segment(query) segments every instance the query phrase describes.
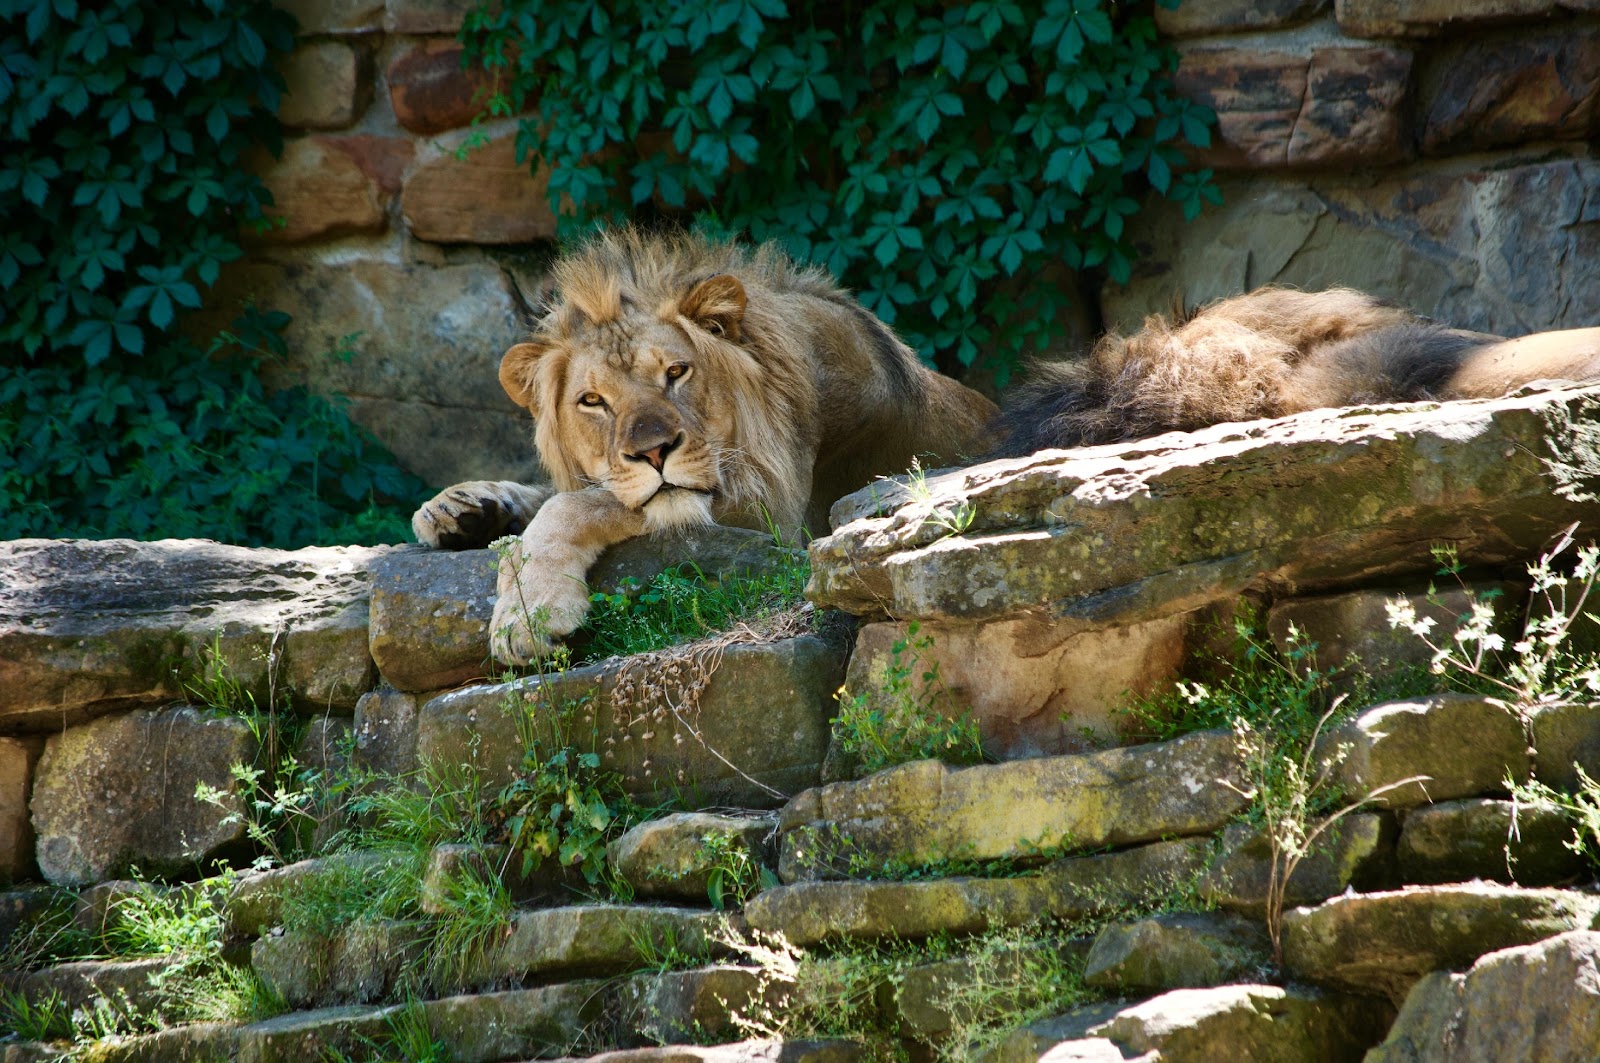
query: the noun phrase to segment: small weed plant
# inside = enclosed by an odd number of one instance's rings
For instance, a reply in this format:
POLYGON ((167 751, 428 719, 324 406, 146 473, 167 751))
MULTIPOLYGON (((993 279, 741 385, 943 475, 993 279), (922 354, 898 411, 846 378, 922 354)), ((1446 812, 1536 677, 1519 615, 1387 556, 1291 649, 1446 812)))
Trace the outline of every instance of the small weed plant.
MULTIPOLYGON (((704 870, 707 875, 707 897, 713 909, 721 911, 730 906, 741 907, 750 897, 763 890, 780 885, 775 873, 761 862, 742 838, 728 833, 711 833, 703 836, 691 862, 694 868, 704 870)), ((672 872, 658 867, 652 869, 650 877, 660 880, 671 881, 684 877, 686 873, 672 872)))
POLYGON ((920 624, 911 621, 904 636, 892 643, 891 656, 873 693, 852 694, 844 688, 838 692, 838 714, 832 721, 835 736, 845 754, 853 758, 859 774, 869 774, 909 761, 934 758, 953 764, 977 764, 984 759, 979 728, 968 711, 959 708, 941 676, 938 661, 923 662, 933 645, 932 636, 920 634, 920 624))

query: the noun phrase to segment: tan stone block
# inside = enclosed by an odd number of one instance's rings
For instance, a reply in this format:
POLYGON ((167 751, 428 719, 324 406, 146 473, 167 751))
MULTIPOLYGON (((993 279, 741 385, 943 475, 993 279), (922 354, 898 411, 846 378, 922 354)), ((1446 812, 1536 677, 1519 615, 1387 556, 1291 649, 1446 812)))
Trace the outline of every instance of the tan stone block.
POLYGON ((294 243, 320 237, 382 231, 386 222, 384 199, 377 185, 349 155, 317 136, 287 142, 283 156, 262 170, 261 178, 273 197, 273 205, 264 209, 268 218, 282 219, 282 225, 262 231, 260 238, 274 242, 294 243))
POLYGON ((1201 2, 1190 0, 1172 7, 1157 4, 1154 13, 1157 29, 1165 37, 1186 37, 1258 29, 1278 28, 1303 22, 1323 12, 1331 5, 1330 0, 1208 0, 1201 2))
POLYGON ((439 33, 454 34, 459 30, 466 15, 479 5, 477 0, 388 0, 383 21, 384 27, 389 33, 412 34, 439 33))
POLYGON ((392 109, 401 126, 415 133, 430 134, 468 125, 482 112, 493 81, 492 76, 480 67, 463 68, 463 46, 452 40, 429 40, 396 56, 387 68, 386 75, 392 109))
POLYGON ((336 148, 348 155, 356 164, 378 187, 385 197, 392 197, 400 191, 405 173, 415 156, 415 143, 404 137, 363 134, 329 136, 321 138, 325 145, 336 148))
POLYGON ((287 126, 305 129, 338 129, 352 125, 371 100, 371 84, 363 54, 348 44, 335 40, 318 40, 300 45, 278 65, 287 87, 279 107, 278 118, 287 126))
POLYGON ((298 31, 301 36, 324 34, 358 34, 374 32, 381 27, 384 11, 384 0, 278 0, 276 6, 294 16, 298 23, 298 31))
POLYGON ((1515 38, 1473 41, 1440 57, 1435 64, 1442 74, 1427 106, 1422 142, 1423 151, 1430 153, 1477 150, 1543 139, 1572 139, 1586 136, 1597 127, 1597 98, 1600 94, 1600 31, 1591 25, 1576 24, 1559 30, 1515 38))
POLYGON ((1592 11, 1600 9, 1598 0, 1335 0, 1336 18, 1340 29, 1346 34, 1359 37, 1424 36, 1479 24, 1529 20, 1547 17, 1565 11, 1592 11))
POLYGON ((29 803, 34 767, 43 748, 43 739, 0 738, 0 885, 31 878, 36 872, 34 853, 34 832, 29 816, 29 803))
POLYGON ((546 195, 550 171, 541 163, 536 173, 527 161, 516 161, 515 132, 505 132, 458 160, 449 148, 417 164, 406 180, 401 196, 402 215, 416 238, 441 243, 512 244, 551 239, 556 235, 556 219, 546 195))

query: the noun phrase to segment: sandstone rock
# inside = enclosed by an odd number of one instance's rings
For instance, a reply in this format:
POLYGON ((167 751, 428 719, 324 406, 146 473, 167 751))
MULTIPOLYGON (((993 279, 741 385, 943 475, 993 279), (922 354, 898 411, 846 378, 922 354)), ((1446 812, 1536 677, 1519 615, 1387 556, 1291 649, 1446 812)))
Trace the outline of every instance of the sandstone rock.
POLYGON ((434 33, 453 34, 459 30, 466 15, 476 7, 474 0, 387 0, 383 26, 389 33, 408 34, 434 33))
POLYGON ((140 880, 111 880, 90 886, 78 892, 73 908, 72 924, 79 930, 100 940, 127 925, 126 906, 158 899, 172 894, 173 890, 156 883, 140 880))
POLYGON ((1573 825, 1562 814, 1535 806, 1487 799, 1468 799, 1418 807, 1406 813, 1397 848, 1397 863, 1402 882, 1432 884, 1484 879, 1538 887, 1571 881, 1583 871, 1586 862, 1564 844, 1573 838, 1573 825))
POLYGON ((362 769, 394 776, 407 774, 417 769, 416 754, 417 722, 422 696, 397 691, 384 687, 362 696, 356 706, 353 726, 356 738, 353 760, 362 769))
POLYGON ((1474 40, 1439 57, 1440 76, 1438 87, 1427 109, 1422 138, 1423 151, 1431 153, 1478 150, 1539 140, 1581 138, 1595 130, 1596 98, 1600 91, 1600 36, 1591 25, 1573 24, 1557 30, 1509 39, 1474 40))
MULTIPOLYGON (((1222 177, 1218 183, 1224 202, 1188 224, 1176 206, 1153 200, 1129 224, 1128 235, 1140 251, 1128 286, 1108 285, 1101 292, 1102 312, 1109 327, 1135 329, 1146 314, 1168 312, 1176 291, 1192 306, 1274 282, 1312 291, 1339 284, 1356 286, 1459 327, 1506 335, 1587 326, 1600 319, 1600 291, 1589 279, 1583 264, 1592 261, 1600 228, 1587 209, 1600 185, 1600 162, 1546 157, 1529 163, 1510 158, 1486 171, 1481 160, 1470 159, 1412 167, 1382 176, 1332 171, 1312 177, 1222 177)), ((1530 544, 1522 557, 1538 554, 1530 544)))
POLYGON ((615 974, 646 966, 653 955, 666 952, 669 946, 688 956, 702 955, 709 959, 718 949, 716 941, 721 928, 730 925, 728 916, 703 910, 635 905, 601 904, 518 911, 503 942, 469 964, 468 985, 483 985, 510 978, 542 978, 556 973, 615 974))
POLYGON ((1393 892, 1339 896, 1315 908, 1297 908, 1285 914, 1283 947, 1286 970, 1296 978, 1359 992, 1386 994, 1398 1004, 1419 978, 1430 971, 1464 968, 1486 953, 1532 942, 1573 929, 1587 929, 1600 911, 1600 897, 1569 891, 1470 883, 1461 885, 1414 887, 1393 892))
POLYGON ((385 75, 393 111, 401 126, 416 134, 432 134, 468 125, 484 111, 494 82, 489 72, 478 66, 463 67, 463 46, 454 41, 434 39, 422 42, 398 55, 390 62, 385 75))
POLYGON ((53 995, 59 998, 70 1012, 83 1009, 102 996, 118 1002, 125 997, 132 1010, 140 1014, 159 1014, 160 996, 158 987, 150 980, 171 965, 165 957, 120 961, 83 961, 67 963, 29 972, 6 972, 0 975, 0 984, 37 1005, 53 995))
POLYGON ((279 105, 278 118, 284 125, 303 129, 339 129, 352 125, 371 98, 370 77, 364 69, 366 57, 348 44, 335 40, 319 40, 301 44, 281 62, 280 68, 287 90, 279 105))
POLYGON ((241 875, 233 883, 224 902, 224 909, 229 935, 233 937, 256 937, 281 924, 285 896, 308 887, 313 879, 363 879, 378 868, 391 862, 415 859, 407 852, 353 851, 301 861, 284 867, 241 875))
POLYGON ((1088 1032, 1115 1016, 1127 1004, 1119 1001, 1082 1005, 1060 1015, 1030 1023, 1014 1031, 992 1047, 974 1057, 982 1063, 1036 1063, 1047 1056, 1052 1063, 1124 1063, 1123 1053, 1108 1040, 1089 1037, 1088 1032))
POLYGON ((897 973, 884 995, 891 999, 879 1004, 898 1026, 899 1036, 933 1044, 947 1039, 958 1021, 970 1021, 975 1017, 972 1006, 963 1000, 965 990, 976 987, 986 1013, 1018 1012, 1045 1002, 1057 983, 1043 977, 1066 966, 1080 967, 1090 942, 1082 938, 1063 941, 1022 942, 1012 947, 985 950, 976 954, 915 966, 897 973))
POLYGON ((450 1046, 450 1058, 456 1063, 493 1063, 500 1060, 546 1058, 572 1049, 601 1019, 605 996, 603 983, 575 982, 541 988, 452 997, 427 1002, 423 1007, 429 1029, 450 1046))
MULTIPOLYGON (((676 813, 640 824, 608 845, 608 860, 614 872, 629 883, 637 896, 705 902, 713 874, 721 867, 725 875, 741 868, 728 868, 729 857, 723 851, 743 852, 748 862, 744 867, 752 877, 770 863, 777 826, 776 817, 749 818, 701 813, 676 813)), ((733 885, 719 878, 718 891, 733 885)))
POLYGON ((318 138, 320 143, 347 156, 378 188, 382 202, 387 202, 400 192, 405 172, 415 157, 416 143, 404 136, 364 134, 323 135, 318 138))
POLYGON ((1597 7, 1592 0, 1336 0, 1335 7, 1339 28, 1345 33, 1356 37, 1424 36, 1484 23, 1545 18, 1563 11, 1592 11, 1597 7))
POLYGON ((1205 4, 1180 4, 1173 8, 1158 6, 1154 13, 1157 28, 1165 37, 1184 37, 1245 30, 1275 28, 1302 22, 1315 16, 1330 6, 1329 0, 1215 0, 1205 4))
POLYGON ((780 875, 786 881, 838 872, 819 850, 831 838, 848 839, 840 856, 858 862, 918 866, 951 859, 976 860, 1025 857, 1050 848, 1090 849, 1216 831, 1244 807, 1244 799, 1221 780, 1238 779, 1239 765, 1232 736, 1222 732, 1199 732, 1168 742, 1077 755, 953 769, 936 761, 918 761, 885 771, 859 782, 831 784, 799 795, 783 809, 780 875), (798 855, 808 848, 814 853, 809 860, 798 855))
POLYGON ((1501 629, 1512 627, 1519 615, 1527 587, 1508 583, 1484 583, 1465 588, 1446 589, 1433 594, 1362 590, 1340 594, 1290 599, 1275 603, 1267 612, 1267 628, 1278 650, 1286 654, 1291 650, 1289 635, 1291 627, 1300 634, 1300 646, 1315 645, 1315 666, 1324 670, 1341 666, 1354 656, 1369 674, 1383 671, 1385 666, 1409 665, 1426 666, 1431 662, 1432 650, 1411 632, 1389 626, 1386 608, 1391 601, 1405 600, 1420 618, 1432 618, 1436 623, 1434 642, 1448 640, 1479 597, 1496 607, 1501 629))
POLYGON ((1332 781, 1352 800, 1414 776, 1427 776, 1427 780, 1387 791, 1374 802, 1377 807, 1406 808, 1423 803, 1504 791, 1506 779, 1524 781, 1529 769, 1528 745, 1521 723, 1508 705, 1482 696, 1448 694, 1380 705, 1364 711, 1319 741, 1319 754, 1331 756, 1334 749, 1344 746, 1348 754, 1334 769, 1332 781))
POLYGON ((915 881, 807 882, 766 890, 746 903, 744 915, 752 928, 766 932, 781 932, 793 944, 803 947, 834 939, 918 938, 940 932, 964 934, 1002 927, 1026 925, 1048 917, 1066 922, 1125 909, 1133 905, 1158 903, 1160 897, 1193 880, 1204 867, 1208 848, 1203 842, 1166 841, 1108 854, 1059 860, 1036 875, 994 879, 958 877, 915 881))
POLYGON ((29 814, 29 802, 35 765, 43 748, 43 740, 0 738, 0 886, 31 878, 37 871, 34 853, 35 837, 29 814))
POLYGON ((1412 55, 1408 50, 1390 47, 1313 47, 1300 52, 1209 46, 1185 49, 1174 77, 1175 88, 1183 95, 1217 112, 1217 145, 1197 152, 1200 163, 1211 166, 1255 168, 1389 163, 1403 156, 1409 143, 1403 123, 1412 55))
POLYGON ((1424 978, 1411 990, 1386 1040, 1366 1057, 1366 1063, 1452 1063, 1459 1060, 1534 1061, 1541 1063, 1579 1063, 1595 1059, 1600 1045, 1600 934, 1580 929, 1534 944, 1483 955, 1465 974, 1433 973, 1424 978))
POLYGON ((1575 791, 1582 783, 1580 769, 1591 778, 1600 780, 1600 705, 1572 703, 1541 706, 1534 709, 1532 718, 1534 775, 1539 781, 1558 789, 1575 791))
POLYGON ((71 896, 50 886, 34 885, 0 892, 0 950, 11 948, 11 942, 20 935, 28 935, 36 925, 44 921, 62 917, 71 906, 71 896))
MULTIPOLYGON (((1396 831, 1393 818, 1379 814, 1355 813, 1346 816, 1317 849, 1299 864, 1289 879, 1286 897, 1288 905, 1312 904, 1340 893, 1353 886, 1363 891, 1395 885, 1394 848, 1396 831)), ((1226 827, 1218 855, 1199 881, 1202 897, 1222 908, 1258 916, 1265 912, 1271 871, 1271 848, 1265 833, 1239 822, 1226 827)))
POLYGON ((658 794, 689 786, 703 803, 766 808, 816 782, 827 744, 829 716, 842 669, 837 649, 813 635, 768 644, 727 646, 705 690, 675 712, 654 702, 639 702, 627 688, 618 696, 619 666, 611 662, 558 674, 460 690, 432 699, 422 707, 416 750, 421 761, 448 766, 473 763, 487 788, 501 787, 515 775, 524 757, 523 721, 547 730, 568 708, 580 716, 554 749, 570 740, 579 750, 601 752, 604 766, 618 771, 631 794, 658 794), (592 724, 580 714, 592 710, 596 715, 592 724))
POLYGON ((323 1007, 337 1004, 368 1003, 385 999, 399 984, 407 969, 421 958, 418 930, 407 923, 383 920, 360 920, 326 935, 301 930, 261 936, 251 948, 251 966, 266 986, 294 1008, 323 1007))
POLYGON ((435 243, 515 244, 554 239, 557 224, 546 194, 550 171, 541 164, 536 171, 529 161, 517 161, 515 124, 504 131, 494 126, 480 127, 490 138, 482 147, 472 148, 464 159, 456 158, 458 135, 421 158, 404 183, 401 200, 401 211, 414 237, 435 243))
MULTIPOLYGON (((147 1034, 117 1036, 76 1046, 74 1052, 80 1063, 214 1063, 218 1060, 237 1058, 238 1026, 232 1023, 208 1023, 184 1024, 147 1034)), ((58 1055, 52 1054, 39 1062, 57 1063, 58 1055)), ((0 1057, 6 1063, 15 1063, 8 1057, 0 1057)))
POLYGON ((616 993, 621 1013, 617 1023, 620 1044, 628 1048, 703 1040, 734 1040, 744 1033, 732 1020, 731 1013, 750 1015, 753 1005, 764 997, 762 974, 759 969, 727 965, 635 976, 623 982, 616 993))
POLYGON ((834 534, 811 543, 813 570, 807 594, 817 604, 873 615, 976 621, 1029 615, 1053 619, 1061 635, 1170 616, 1233 597, 1255 582, 1303 592, 1325 591, 1432 567, 1428 544, 1442 537, 1457 542, 1464 563, 1497 563, 1529 556, 1567 522, 1600 518, 1592 489, 1600 461, 1582 421, 1600 406, 1600 388, 1591 387, 1486 401, 1371 409, 1313 411, 1276 421, 1226 425, 1129 443, 992 462, 927 477, 928 502, 882 487, 843 498, 833 509, 834 534), (973 525, 954 537, 929 516, 933 507, 971 505, 973 525))
POLYGON ((278 671, 276 687, 307 709, 349 708, 370 684, 371 662, 366 647, 366 567, 384 548, 344 547, 283 551, 227 546, 203 540, 167 540, 159 542, 18 540, 0 545, 0 732, 58 730, 113 710, 181 698, 190 686, 203 687, 207 670, 221 670, 265 704, 270 662, 278 671))
POLYGON ((451 893, 464 874, 500 880, 513 902, 520 904, 529 902, 562 903, 575 902, 584 891, 591 889, 580 868, 563 865, 552 859, 545 860, 524 874, 521 855, 501 845, 444 844, 433 847, 422 874, 418 906, 425 914, 436 915, 447 912, 456 904, 451 893))
POLYGON ((46 880, 63 885, 83 885, 106 879, 135 866, 148 875, 182 875, 241 845, 245 836, 244 824, 223 822, 230 812, 238 811, 237 783, 229 771, 235 763, 252 764, 258 744, 247 722, 237 717, 208 715, 189 707, 156 712, 139 711, 78 726, 50 738, 39 763, 32 804, 40 868, 46 880), (195 799, 196 784, 202 782, 228 795, 222 808, 195 799))
MULTIPOLYGON (((1073 633, 1043 620, 1029 618, 977 624, 922 622, 917 639, 932 640, 929 646, 902 654, 901 667, 911 667, 911 686, 920 708, 936 711, 942 705, 968 710, 979 727, 986 753, 1001 760, 1079 751, 1117 737, 1117 712, 1131 694, 1149 694, 1172 679, 1196 642, 1199 615, 1184 614, 1123 626, 1073 633), (946 696, 936 697, 921 677, 936 664, 946 696)), ((895 665, 894 646, 907 640, 908 621, 883 621, 860 628, 845 682, 850 694, 867 696, 874 707, 883 706, 886 671, 895 665)))
POLYGON ((1263 985, 1238 985, 1207 989, 1179 989, 1120 1011, 1090 1033, 1113 1042, 1126 1053, 1156 1053, 1156 1060, 1228 1059, 1242 1063, 1331 1063, 1360 1060, 1365 1050, 1377 1041, 1393 1012, 1382 1002, 1367 998, 1335 995, 1299 988, 1288 989, 1263 985))
MULTIPOLYGON (((448 264, 405 263, 284 249, 271 258, 245 261, 225 269, 196 326, 225 328, 245 301, 266 305, 292 315, 285 337, 292 355, 266 378, 275 387, 303 385, 318 393, 351 396, 347 411, 409 469, 434 488, 474 479, 539 480, 527 413, 513 405, 497 381, 497 365, 503 350, 524 337, 524 304, 504 272, 495 264, 465 256, 448 264), (333 350, 350 352, 347 357, 327 357, 333 350)), ((368 167, 392 166, 380 146, 366 141, 368 167)), ((350 138, 340 138, 340 151, 353 150, 350 138)))
POLYGON ((373 32, 379 28, 384 9, 384 0, 284 0, 278 7, 296 17, 300 36, 307 36, 325 34, 356 34, 373 32))
POLYGON ((386 223, 385 200, 375 183, 348 154, 313 136, 286 142, 282 157, 261 168, 259 175, 272 196, 272 205, 263 211, 275 224, 257 234, 261 240, 285 243, 300 243, 316 238, 382 231, 386 223))
POLYGON ((872 1058, 869 1047, 853 1041, 751 1041, 715 1046, 675 1045, 652 1048, 630 1049, 583 1057, 565 1057, 553 1063, 863 1063, 872 1058))
POLYGON ((1236 981, 1245 981, 1270 964, 1270 944, 1262 924, 1240 916, 1216 913, 1171 913, 1107 927, 1096 938, 1086 960, 1084 979, 1088 985, 1134 994, 1147 991, 1217 986, 1236 981))

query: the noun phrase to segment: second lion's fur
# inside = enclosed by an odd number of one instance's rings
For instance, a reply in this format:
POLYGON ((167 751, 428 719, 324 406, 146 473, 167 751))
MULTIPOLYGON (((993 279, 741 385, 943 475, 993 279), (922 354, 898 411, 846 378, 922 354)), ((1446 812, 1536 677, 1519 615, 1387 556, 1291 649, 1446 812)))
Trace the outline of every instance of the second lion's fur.
POLYGON ((1593 379, 1600 370, 1595 329, 1581 329, 1514 340, 1442 326, 1356 290, 1338 288, 1310 293, 1271 287, 1212 303, 1193 313, 1148 317, 1139 332, 1104 336, 1083 361, 1044 364, 1014 393, 999 421, 996 455, 1018 455, 1052 447, 1074 447, 1138 439, 1172 430, 1191 430, 1223 422, 1282 416, 1317 408, 1372 403, 1491 396, 1541 377, 1593 379))

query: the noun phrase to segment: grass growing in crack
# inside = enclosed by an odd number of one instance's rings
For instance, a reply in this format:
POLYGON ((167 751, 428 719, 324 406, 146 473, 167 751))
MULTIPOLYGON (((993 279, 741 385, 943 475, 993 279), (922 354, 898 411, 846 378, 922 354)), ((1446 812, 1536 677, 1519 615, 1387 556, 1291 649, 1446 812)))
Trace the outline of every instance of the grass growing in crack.
POLYGON ((70 1038, 73 1032, 70 1009, 59 993, 53 991, 44 997, 32 1000, 19 991, 0 988, 0 1035, 9 1030, 25 1041, 52 1042, 70 1038))
POLYGON ((424 1007, 414 998, 409 998, 403 1006, 385 1019, 388 1032, 377 1038, 361 1037, 361 1049, 353 1054, 331 1049, 326 1056, 327 1063, 451 1063, 452 1057, 444 1040, 436 1036, 429 1025, 424 1007))
POLYGON ((923 662, 934 644, 931 636, 920 634, 920 624, 911 621, 904 637, 891 644, 891 657, 872 692, 852 694, 843 688, 838 693, 838 715, 832 719, 834 736, 844 754, 853 760, 857 773, 864 775, 918 759, 939 759, 951 764, 977 764, 985 759, 978 727, 970 712, 959 706, 941 676, 938 661, 923 662))
POLYGON ((658 574, 643 586, 629 576, 613 593, 597 592, 591 596, 591 612, 586 624, 591 637, 581 656, 584 662, 645 653, 701 639, 728 630, 741 623, 751 623, 802 606, 804 587, 809 576, 809 564, 804 554, 795 550, 769 566, 712 579, 694 565, 684 565, 658 574))

